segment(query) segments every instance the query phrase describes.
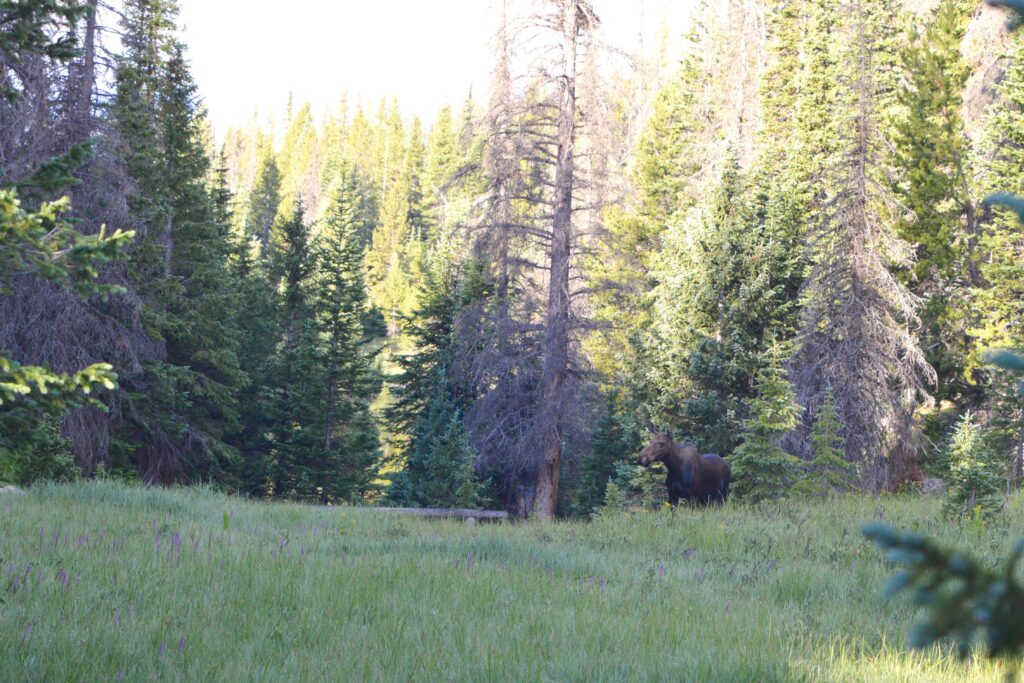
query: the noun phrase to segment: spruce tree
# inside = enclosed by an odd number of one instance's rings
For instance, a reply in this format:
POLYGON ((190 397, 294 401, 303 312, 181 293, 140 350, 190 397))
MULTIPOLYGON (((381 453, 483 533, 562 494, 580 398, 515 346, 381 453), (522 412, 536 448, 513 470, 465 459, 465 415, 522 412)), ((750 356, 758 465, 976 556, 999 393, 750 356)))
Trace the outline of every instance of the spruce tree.
MULTIPOLYGON (((908 257, 907 245, 898 238, 886 214, 884 143, 878 132, 878 115, 891 103, 893 72, 890 50, 885 47, 898 14, 891 1, 836 3, 814 0, 821 17, 845 18, 851 28, 839 42, 826 35, 814 37, 833 51, 832 72, 816 74, 814 80, 837 96, 823 115, 831 122, 827 131, 804 129, 803 138, 820 153, 816 160, 820 165, 807 240, 811 269, 803 289, 799 346, 790 375, 802 406, 813 416, 830 386, 843 387, 836 397, 843 426, 848 461, 863 464, 862 474, 872 488, 894 487, 915 476, 918 427, 914 414, 927 397, 926 382, 934 377, 913 331, 918 301, 893 275, 892 265, 908 257)), ((799 452, 809 452, 807 420, 799 433, 799 452)))
POLYGON ((949 481, 949 492, 943 508, 944 513, 949 517, 968 518, 979 517, 987 519, 996 514, 1002 505, 1001 495, 1005 481, 995 456, 985 444, 981 428, 976 424, 972 413, 966 412, 957 424, 949 442, 947 456, 950 464, 949 481))
POLYGON ((229 327, 233 318, 234 286, 225 267, 229 250, 226 220, 219 214, 206 184, 209 168, 203 133, 203 118, 182 46, 174 37, 177 4, 172 0, 127 0, 122 23, 126 52, 119 62, 115 76, 116 91, 111 114, 122 141, 125 167, 135 189, 128 201, 139 222, 140 240, 132 255, 130 275, 143 301, 147 331, 162 348, 160 359, 145 366, 143 375, 128 379, 128 389, 135 394, 135 406, 122 430, 135 462, 147 480, 225 480, 235 454, 224 440, 235 429, 235 392, 247 380, 238 367, 235 331, 229 327))
POLYGON ((326 395, 317 377, 320 371, 317 332, 309 292, 309 279, 314 269, 302 202, 296 199, 286 203, 272 230, 270 275, 276 291, 275 312, 275 351, 269 362, 266 379, 268 432, 268 452, 266 460, 269 492, 277 497, 321 500, 323 491, 317 491, 317 475, 321 473, 318 461, 323 445, 321 412, 326 395))
MULTIPOLYGON (((973 289, 972 296, 977 313, 977 321, 972 331, 978 357, 995 349, 1024 349, 1024 225, 1019 217, 1010 207, 995 204, 982 232, 979 259, 982 283, 973 289)), ((1016 33, 1008 48, 1006 73, 997 87, 998 99, 991 109, 985 133, 986 157, 984 172, 984 186, 988 192, 1020 191, 1024 184, 1024 51, 1024 37, 1016 33)), ((993 445, 1015 460, 1015 480, 1019 482, 1024 465, 1024 401, 1016 390, 1018 379, 1013 370, 994 368, 988 371, 987 397, 992 416, 990 423, 993 445)))
POLYGON ((249 194, 243 234, 248 238, 258 240, 261 255, 266 256, 270 238, 270 234, 281 203, 281 176, 272 151, 266 147, 260 160, 254 185, 249 194))
POLYGON ((902 54, 903 86, 897 91, 897 107, 892 136, 896 182, 894 190, 904 210, 896 225, 897 234, 916 249, 915 265, 903 268, 902 281, 926 302, 920 313, 923 331, 922 340, 930 364, 936 369, 939 383, 935 394, 938 399, 959 400, 965 392, 969 400, 976 391, 965 376, 971 346, 967 331, 972 316, 969 302, 970 286, 978 281, 977 251, 981 217, 973 193, 972 151, 962 114, 963 98, 970 69, 960 50, 975 4, 967 0, 943 0, 934 8, 923 31, 914 31, 902 54))
POLYGON ((439 506, 454 505, 454 492, 462 490, 462 498, 481 496, 482 484, 474 470, 475 458, 463 426, 463 415, 473 397, 453 376, 452 367, 458 343, 459 319, 465 309, 481 297, 482 293, 471 278, 461 278, 451 244, 442 240, 437 243, 428 260, 426 279, 420 291, 418 308, 404 330, 415 346, 412 353, 395 356, 401 370, 391 385, 394 400, 386 415, 392 431, 403 438, 398 442, 405 457, 403 472, 395 480, 390 495, 393 500, 410 504, 439 506))
POLYGON ((201 135, 203 116, 197 109, 196 88, 189 73, 182 46, 175 45, 166 64, 160 114, 167 162, 172 216, 171 274, 179 286, 179 296, 168 302, 167 362, 188 370, 177 390, 190 396, 184 421, 204 440, 209 463, 189 476, 220 480, 231 470, 231 460, 237 455, 223 443, 237 427, 236 392, 247 380, 238 363, 238 331, 233 324, 238 303, 236 285, 225 267, 230 253, 230 197, 221 180, 212 196, 206 182, 211 170, 201 135))
POLYGON ((320 338, 322 371, 315 380, 325 384, 326 396, 320 411, 323 422, 322 459, 311 478, 333 499, 350 499, 367 491, 379 458, 379 442, 370 406, 380 389, 380 383, 364 350, 363 317, 367 307, 360 220, 360 187, 357 174, 352 167, 342 167, 330 192, 332 201, 323 221, 314 247, 316 265, 312 275, 312 305, 316 313, 320 338))
POLYGON ((854 487, 858 476, 856 465, 845 460, 844 445, 836 403, 832 389, 829 388, 815 416, 811 433, 809 439, 812 445, 812 459, 806 463, 804 471, 796 488, 800 493, 811 495, 825 495, 849 490, 854 487))
POLYGON ((757 397, 749 401, 750 416, 743 424, 742 442, 729 459, 733 475, 733 490, 738 498, 754 502, 786 495, 798 477, 800 460, 784 451, 778 444, 780 440, 796 428, 803 410, 797 403, 783 365, 784 360, 781 347, 774 346, 770 364, 758 374, 756 385, 757 397))

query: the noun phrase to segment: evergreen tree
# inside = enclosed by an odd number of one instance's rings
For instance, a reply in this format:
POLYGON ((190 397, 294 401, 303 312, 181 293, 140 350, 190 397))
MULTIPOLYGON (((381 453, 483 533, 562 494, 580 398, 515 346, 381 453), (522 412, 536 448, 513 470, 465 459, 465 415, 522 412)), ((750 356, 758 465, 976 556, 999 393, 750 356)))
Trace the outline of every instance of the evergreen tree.
POLYGON ((126 54, 119 62, 115 78, 116 90, 112 113, 123 143, 125 165, 135 189, 128 201, 140 222, 141 240, 132 255, 131 276, 143 300, 148 331, 163 348, 160 360, 147 364, 144 374, 128 382, 136 406, 123 429, 133 451, 133 459, 148 480, 225 479, 235 453, 223 440, 235 429, 235 391, 246 381, 238 366, 235 331, 228 327, 233 319, 234 285, 224 267, 229 250, 227 227, 206 186, 209 168, 203 135, 203 121, 182 45, 174 39, 177 4, 172 0, 129 0, 125 5, 123 26, 126 54))
POLYGON ((916 262, 902 272, 903 281, 926 302, 920 313, 923 330, 922 346, 929 350, 927 358, 939 376, 936 398, 957 400, 962 394, 976 394, 965 375, 970 343, 967 331, 971 317, 968 288, 978 279, 976 253, 981 221, 972 192, 971 150, 962 115, 963 97, 970 70, 960 48, 976 3, 965 0, 942 0, 934 9, 923 32, 913 31, 910 45, 902 50, 903 86, 897 94, 898 109, 892 129, 897 183, 894 189, 905 211, 896 225, 897 234, 916 248, 916 262))
POLYGON ((733 490, 738 498, 754 502, 786 495, 796 480, 799 472, 800 460, 781 449, 777 443, 798 426, 802 409, 796 402, 793 390, 786 376, 780 347, 776 346, 773 350, 770 364, 759 373, 756 383, 757 397, 751 400, 749 407, 752 416, 743 423, 743 441, 730 458, 734 481, 733 490))
POLYGON ((663 282, 655 291, 656 335, 654 342, 656 390, 653 408, 659 421, 679 422, 704 451, 728 454, 738 445, 741 422, 757 371, 765 364, 764 349, 768 336, 793 326, 793 298, 799 282, 796 244, 771 223, 760 198, 752 198, 735 156, 727 160, 719 182, 699 211, 668 231, 660 276, 663 282))
POLYGON ((949 492, 943 508, 945 515, 953 517, 977 517, 988 518, 997 513, 1002 506, 1001 493, 1005 481, 993 453, 985 445, 981 429, 975 422, 972 413, 966 412, 957 424, 949 443, 947 456, 950 463, 949 492))
POLYGON ((363 318, 367 305, 361 240, 359 182, 354 169, 342 167, 330 192, 334 200, 325 217, 315 244, 316 269, 312 274, 312 304, 315 311, 323 350, 321 354, 323 370, 315 380, 326 384, 326 397, 321 409, 324 438, 322 449, 323 455, 311 479, 333 499, 350 499, 367 491, 379 458, 379 443, 370 405, 380 389, 380 384, 363 350, 364 341, 363 318))
MULTIPOLYGON (((973 289, 972 296, 977 313, 977 323, 971 331, 979 353, 1008 348, 1024 349, 1024 247, 1024 228, 1018 215, 1007 206, 992 206, 991 218, 983 227, 979 259, 982 283, 973 289)), ((1018 33, 1013 37, 1008 50, 1006 73, 996 88, 999 97, 988 116, 986 132, 987 162, 984 171, 984 186, 990 192, 1020 192, 1024 187, 1024 56, 1024 38, 1018 33)), ((1019 481, 1024 464, 1024 401, 1016 390, 1017 380, 1015 373, 1005 369, 992 369, 987 389, 988 406, 992 412, 993 443, 1001 452, 1012 453, 1015 461, 1015 479, 1019 481)))
POLYGON ((241 369, 251 381, 239 391, 238 398, 240 427, 231 442, 240 453, 236 477, 242 492, 249 495, 269 495, 273 490, 271 474, 270 443, 267 436, 271 431, 272 425, 269 416, 270 402, 274 395, 271 384, 275 358, 278 327, 276 317, 276 293, 271 283, 268 260, 260 257, 261 242, 237 236, 230 264, 232 278, 238 287, 238 306, 235 312, 234 324, 240 339, 238 356, 241 369))
POLYGON ((618 471, 617 465, 627 460, 632 450, 616 410, 615 411, 614 396, 609 398, 608 407, 600 417, 592 435, 590 452, 580 462, 579 482, 574 493, 573 506, 574 512, 579 515, 588 515, 594 512, 607 502, 608 490, 613 484, 618 471))
POLYGON ((451 249, 453 245, 442 240, 437 243, 429 261, 425 280, 419 296, 419 307, 405 328, 416 349, 412 353, 395 356, 401 371, 394 379, 392 386, 394 401, 385 414, 393 432, 404 436, 401 448, 405 456, 405 467, 394 483, 390 497, 399 502, 432 506, 450 506, 456 504, 455 494, 460 490, 459 500, 481 498, 483 485, 475 471, 475 456, 463 427, 463 413, 472 399, 467 387, 461 387, 451 374, 458 341, 459 318, 465 308, 481 297, 482 293, 472 280, 461 278, 451 249))
POLYGON ((206 183, 211 169, 201 135, 203 116, 197 109, 196 88, 190 76, 181 45, 175 45, 166 64, 160 114, 168 173, 172 218, 171 274, 178 285, 179 296, 168 302, 167 363, 189 369, 177 391, 189 395, 189 403, 184 420, 204 441, 213 468, 194 472, 188 476, 223 480, 236 454, 224 445, 225 438, 237 428, 236 391, 248 381, 238 364, 239 331, 232 325, 238 303, 236 285, 225 266, 230 252, 230 198, 222 179, 215 185, 213 197, 206 183))
MULTIPOLYGON (((313 117, 310 104, 306 102, 290 116, 279 158, 279 166, 281 174, 281 196, 299 198, 308 211, 314 211, 318 207, 321 186, 320 151, 317 128, 313 117)), ((311 222, 315 215, 307 215, 307 220, 311 222)))
POLYGON ((842 426, 840 422, 833 391, 829 388, 815 416, 811 433, 809 438, 812 445, 812 459, 806 463, 804 472, 796 487, 799 492, 811 495, 825 495, 850 489, 854 486, 858 475, 856 465, 845 460, 844 444, 841 432, 842 426))
POLYGON ((324 444, 320 418, 325 394, 317 377, 320 370, 317 343, 317 332, 309 295, 309 280, 314 267, 305 221, 305 212, 300 200, 289 202, 272 229, 270 273, 276 292, 275 311, 276 349, 270 360, 266 378, 268 433, 268 490, 276 497, 322 499, 321 482, 315 482, 315 475, 320 470, 318 460, 324 444))
MULTIPOLYGON (((914 414, 927 396, 924 384, 934 375, 913 332, 917 301, 893 275, 891 265, 907 258, 907 245, 899 240, 886 216, 887 198, 882 180, 887 173, 877 126, 878 115, 892 100, 893 69, 888 41, 898 13, 891 2, 839 4, 814 0, 823 17, 845 17, 851 29, 841 41, 818 36, 834 53, 833 68, 826 83, 822 71, 813 80, 837 93, 832 109, 823 113, 832 127, 825 138, 820 131, 806 130, 805 137, 820 149, 820 180, 813 203, 808 240, 811 269, 803 289, 799 350, 793 362, 792 380, 801 404, 813 416, 830 386, 843 387, 837 399, 849 462, 863 463, 862 474, 873 488, 893 487, 916 476, 918 426, 914 414)), ((799 432, 799 452, 809 452, 807 421, 799 432)))
POLYGON ((270 234, 281 203, 281 180, 280 173, 272 152, 269 147, 264 149, 259 165, 254 185, 249 194, 243 234, 249 239, 258 240, 261 255, 266 256, 270 238, 270 234))

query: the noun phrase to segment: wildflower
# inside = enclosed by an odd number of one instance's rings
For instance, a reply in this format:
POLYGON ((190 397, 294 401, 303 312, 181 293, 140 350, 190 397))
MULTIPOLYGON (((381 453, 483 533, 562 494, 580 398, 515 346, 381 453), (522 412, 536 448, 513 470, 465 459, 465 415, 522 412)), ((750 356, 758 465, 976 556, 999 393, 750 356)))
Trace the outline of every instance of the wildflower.
POLYGON ((179 652, 183 652, 185 648, 185 644, 186 640, 184 636, 182 636, 179 640, 178 646, 179 652))

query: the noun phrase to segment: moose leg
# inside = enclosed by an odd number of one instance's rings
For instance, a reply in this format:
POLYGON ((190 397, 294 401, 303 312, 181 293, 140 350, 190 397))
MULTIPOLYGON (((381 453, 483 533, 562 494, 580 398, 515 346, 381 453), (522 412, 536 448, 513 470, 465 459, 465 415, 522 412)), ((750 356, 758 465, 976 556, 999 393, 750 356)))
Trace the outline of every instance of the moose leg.
POLYGON ((669 504, 674 508, 678 506, 679 502, 679 496, 672 486, 668 486, 668 490, 669 504))

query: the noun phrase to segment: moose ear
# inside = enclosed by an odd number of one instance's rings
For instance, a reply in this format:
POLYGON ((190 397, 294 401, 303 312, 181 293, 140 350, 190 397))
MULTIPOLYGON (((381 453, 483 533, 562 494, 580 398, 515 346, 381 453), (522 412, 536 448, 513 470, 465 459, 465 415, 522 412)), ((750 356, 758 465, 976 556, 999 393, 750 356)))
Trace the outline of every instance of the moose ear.
POLYGON ((652 434, 657 434, 659 433, 658 429, 651 419, 647 419, 646 423, 646 427, 648 431, 652 434))
POLYGON ((673 433, 671 429, 667 429, 666 428, 665 433, 668 437, 670 440, 674 440, 674 438, 673 433))

